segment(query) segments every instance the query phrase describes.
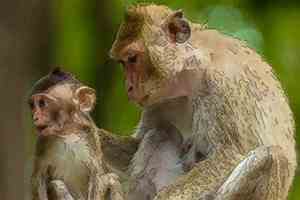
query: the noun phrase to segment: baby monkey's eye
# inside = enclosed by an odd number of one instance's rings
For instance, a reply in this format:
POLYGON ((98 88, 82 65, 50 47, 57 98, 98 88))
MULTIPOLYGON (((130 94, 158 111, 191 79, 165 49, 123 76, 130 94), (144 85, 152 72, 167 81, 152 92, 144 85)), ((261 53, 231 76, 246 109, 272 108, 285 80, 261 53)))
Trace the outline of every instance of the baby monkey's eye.
POLYGON ((40 108, 44 108, 46 105, 46 101, 44 99, 40 99, 38 102, 38 104, 40 108))

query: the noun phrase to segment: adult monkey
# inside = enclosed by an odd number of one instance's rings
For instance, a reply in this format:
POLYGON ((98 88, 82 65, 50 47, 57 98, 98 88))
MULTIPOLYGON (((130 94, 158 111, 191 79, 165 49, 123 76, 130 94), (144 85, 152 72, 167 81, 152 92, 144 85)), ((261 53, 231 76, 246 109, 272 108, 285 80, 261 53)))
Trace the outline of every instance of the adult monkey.
MULTIPOLYGON (((157 130, 158 134, 162 131, 161 123, 175 126, 179 130, 185 141, 184 148, 186 152, 183 158, 183 169, 187 172, 171 184, 166 184, 154 199, 190 200, 195 199, 224 199, 283 200, 287 198, 289 189, 292 183, 296 167, 296 159, 294 133, 294 120, 286 97, 271 67, 256 53, 239 40, 226 36, 214 30, 210 30, 201 25, 192 23, 185 19, 181 11, 174 12, 165 6, 147 5, 138 5, 127 10, 125 21, 121 26, 116 39, 111 50, 111 56, 123 64, 129 98, 143 107, 144 111, 137 134, 144 141, 148 133, 157 130)), ((140 184, 145 183, 139 179, 145 179, 145 169, 149 163, 145 161, 146 149, 141 145, 132 162, 132 177, 136 182, 132 187, 141 188, 140 184)), ((155 187, 157 181, 147 177, 155 187)), ((139 189, 132 188, 133 193, 139 189)))

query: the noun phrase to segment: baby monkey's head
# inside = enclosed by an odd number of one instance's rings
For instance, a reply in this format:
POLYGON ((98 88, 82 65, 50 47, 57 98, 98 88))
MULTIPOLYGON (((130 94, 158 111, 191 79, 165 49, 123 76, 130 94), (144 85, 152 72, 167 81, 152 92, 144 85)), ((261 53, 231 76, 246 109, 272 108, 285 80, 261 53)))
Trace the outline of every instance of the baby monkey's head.
POLYGON ((55 69, 38 81, 32 88, 28 101, 32 114, 33 122, 39 136, 58 135, 66 135, 71 133, 75 133, 83 129, 90 127, 92 122, 89 115, 94 107, 96 99, 95 90, 84 85, 71 74, 63 71, 59 68, 55 68, 55 69))

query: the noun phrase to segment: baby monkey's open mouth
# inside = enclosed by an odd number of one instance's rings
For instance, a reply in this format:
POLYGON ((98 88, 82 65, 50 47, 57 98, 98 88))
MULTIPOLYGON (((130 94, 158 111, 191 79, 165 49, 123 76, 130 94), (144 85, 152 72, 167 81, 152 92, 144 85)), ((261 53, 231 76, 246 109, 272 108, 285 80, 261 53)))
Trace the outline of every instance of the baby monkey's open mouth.
POLYGON ((39 133, 40 133, 45 130, 48 126, 46 125, 41 125, 36 127, 39 133))

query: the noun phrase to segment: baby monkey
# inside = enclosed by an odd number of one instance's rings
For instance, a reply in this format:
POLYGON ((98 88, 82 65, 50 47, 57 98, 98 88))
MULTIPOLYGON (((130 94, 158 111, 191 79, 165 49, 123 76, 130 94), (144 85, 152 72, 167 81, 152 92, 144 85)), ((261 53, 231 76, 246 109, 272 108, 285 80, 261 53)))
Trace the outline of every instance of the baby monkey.
POLYGON ((32 200, 70 200, 74 199, 87 200, 100 200, 105 199, 122 200, 123 196, 118 176, 111 172, 110 168, 104 159, 101 144, 99 130, 94 123, 89 113, 94 109, 96 98, 95 91, 91 88, 84 85, 71 74, 56 68, 46 76, 39 80, 34 86, 30 94, 29 103, 32 113, 33 122, 38 134, 34 167, 34 171, 32 177, 32 200))

